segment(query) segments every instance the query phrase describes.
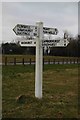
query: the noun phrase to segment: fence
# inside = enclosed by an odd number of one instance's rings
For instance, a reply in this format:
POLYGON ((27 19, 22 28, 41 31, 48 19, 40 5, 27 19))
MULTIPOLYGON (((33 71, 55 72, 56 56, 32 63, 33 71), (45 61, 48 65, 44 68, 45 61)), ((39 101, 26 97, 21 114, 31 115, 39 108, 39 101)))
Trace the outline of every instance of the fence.
MULTIPOLYGON (((55 59, 47 59, 47 60, 43 58, 43 64, 79 64, 80 63, 80 59, 78 58, 74 59, 76 58, 72 59, 74 58, 70 59, 72 58, 68 59, 70 58, 57 59, 53 58, 55 59)), ((18 59, 14 57, 13 60, 8 60, 7 56, 6 58, 5 56, 4 61, 2 64, 5 65, 25 65, 30 64, 28 65, 35 64, 35 60, 34 62, 33 59, 29 58, 31 59, 25 60, 23 57, 22 60, 16 60, 18 59)))

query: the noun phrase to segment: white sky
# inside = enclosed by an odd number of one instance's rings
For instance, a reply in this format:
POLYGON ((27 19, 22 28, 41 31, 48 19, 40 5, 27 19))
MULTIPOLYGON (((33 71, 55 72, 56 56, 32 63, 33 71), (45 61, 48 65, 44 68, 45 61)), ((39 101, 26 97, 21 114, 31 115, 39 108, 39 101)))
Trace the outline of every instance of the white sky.
POLYGON ((63 38, 63 31, 66 30, 74 36, 78 34, 78 3, 76 2, 3 2, 2 5, 2 39, 4 42, 11 41, 17 37, 13 31, 12 29, 16 26, 14 25, 16 25, 20 23, 23 24, 36 25, 34 24, 38 21, 42 21, 44 24, 44 26, 51 27, 56 27, 59 31, 58 35, 54 37, 62 36, 63 38))

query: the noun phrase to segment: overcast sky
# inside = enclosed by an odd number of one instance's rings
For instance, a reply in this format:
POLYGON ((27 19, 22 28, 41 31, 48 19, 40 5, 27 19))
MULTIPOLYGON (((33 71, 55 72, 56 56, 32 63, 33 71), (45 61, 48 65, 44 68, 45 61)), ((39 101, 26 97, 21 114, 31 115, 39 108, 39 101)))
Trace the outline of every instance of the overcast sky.
POLYGON ((45 2, 27 2, 3 2, 2 5, 2 39, 4 42, 11 41, 17 37, 13 31, 12 29, 18 24, 22 24, 27 25, 25 24, 34 25, 38 21, 42 21, 44 24, 44 26, 51 27, 56 27, 59 31, 58 35, 54 37, 62 36, 63 38, 63 31, 66 30, 71 34, 74 36, 78 34, 78 3, 76 2, 45 2))

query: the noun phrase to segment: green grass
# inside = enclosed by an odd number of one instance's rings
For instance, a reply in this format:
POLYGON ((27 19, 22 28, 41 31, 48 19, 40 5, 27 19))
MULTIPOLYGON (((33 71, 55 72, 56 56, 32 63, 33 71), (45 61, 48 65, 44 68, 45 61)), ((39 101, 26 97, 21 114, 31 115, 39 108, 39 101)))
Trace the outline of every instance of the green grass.
POLYGON ((2 71, 3 76, 2 81, 2 85, 3 102, 2 100, 3 104, 2 103, 3 108, 2 112, 3 118, 77 118, 78 116, 78 65, 46 65, 44 66, 43 79, 43 98, 39 100, 40 99, 35 98, 34 93, 35 86, 34 88, 35 82, 35 69, 34 65, 27 65, 25 66, 3 66, 2 71), (22 103, 18 103, 16 100, 16 98, 20 95, 25 95, 26 97, 26 101, 22 103))

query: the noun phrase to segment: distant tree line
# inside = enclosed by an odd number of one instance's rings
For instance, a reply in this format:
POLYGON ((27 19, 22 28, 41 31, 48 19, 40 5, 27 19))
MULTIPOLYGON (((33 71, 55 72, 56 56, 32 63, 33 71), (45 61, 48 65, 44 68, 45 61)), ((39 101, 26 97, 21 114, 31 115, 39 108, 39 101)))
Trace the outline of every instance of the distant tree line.
MULTIPOLYGON (((76 39, 72 38, 69 39, 69 43, 70 42, 67 47, 54 47, 50 48, 50 51, 49 54, 47 49, 46 52, 43 54, 54 56, 65 56, 76 57, 80 57, 80 34, 76 39)), ((3 43, 2 46, 2 54, 30 54, 35 55, 36 49, 35 51, 35 47, 22 47, 18 45, 20 44, 12 43, 3 43)))
POLYGON ((18 44, 14 43, 3 43, 2 46, 2 54, 35 54, 35 48, 31 47, 22 47, 18 44))
POLYGON ((55 48, 51 48, 51 53, 49 54, 56 56, 65 56, 76 57, 80 56, 79 49, 80 49, 80 45, 78 45, 78 40, 70 40, 70 42, 67 47, 58 47, 60 48, 56 47, 57 48, 53 47, 55 48))

